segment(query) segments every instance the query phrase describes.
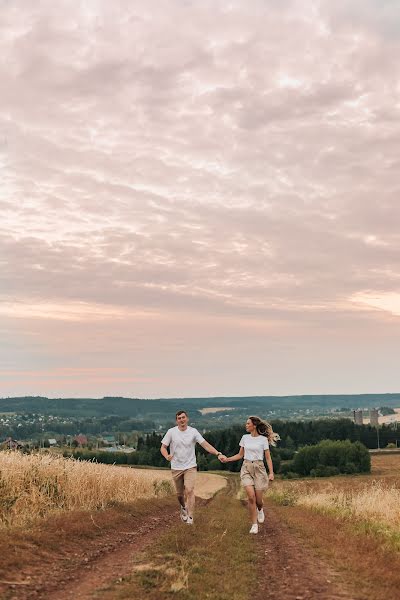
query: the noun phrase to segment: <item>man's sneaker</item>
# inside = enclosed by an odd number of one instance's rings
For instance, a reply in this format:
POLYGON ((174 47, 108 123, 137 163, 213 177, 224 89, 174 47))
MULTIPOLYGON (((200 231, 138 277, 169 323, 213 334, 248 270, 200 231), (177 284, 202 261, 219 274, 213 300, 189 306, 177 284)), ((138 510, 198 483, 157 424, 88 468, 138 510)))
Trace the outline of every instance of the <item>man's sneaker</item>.
POLYGON ((249 532, 251 534, 258 534, 258 524, 256 523, 257 524, 253 524, 249 532))
POLYGON ((265 519, 265 516, 263 508, 260 510, 257 509, 257 519, 258 523, 264 523, 265 519))
POLYGON ((186 524, 193 525, 193 517, 187 516, 186 524))
POLYGON ((187 513, 186 508, 185 508, 181 506, 180 509, 180 517, 183 522, 187 522, 188 517, 187 513))

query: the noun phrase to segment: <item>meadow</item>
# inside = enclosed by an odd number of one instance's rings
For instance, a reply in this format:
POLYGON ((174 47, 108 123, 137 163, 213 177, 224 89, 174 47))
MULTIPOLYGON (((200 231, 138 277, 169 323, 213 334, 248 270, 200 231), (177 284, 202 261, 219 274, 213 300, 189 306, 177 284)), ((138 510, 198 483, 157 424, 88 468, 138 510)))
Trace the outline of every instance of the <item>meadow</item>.
POLYGON ((377 531, 395 540, 397 547, 400 530, 400 454, 386 455, 372 455, 372 470, 370 475, 344 476, 325 478, 313 478, 285 481, 276 481, 270 493, 270 498, 280 505, 304 507, 351 521, 355 524, 369 524, 377 531))

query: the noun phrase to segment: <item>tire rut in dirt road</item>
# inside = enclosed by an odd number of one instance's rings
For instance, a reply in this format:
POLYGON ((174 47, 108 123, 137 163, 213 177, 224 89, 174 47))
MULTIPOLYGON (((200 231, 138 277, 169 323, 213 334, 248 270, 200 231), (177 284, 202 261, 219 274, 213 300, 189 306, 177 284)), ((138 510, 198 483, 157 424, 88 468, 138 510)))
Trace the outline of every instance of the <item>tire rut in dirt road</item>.
POLYGON ((146 518, 143 526, 133 531, 118 532, 118 537, 102 548, 98 553, 86 557, 78 569, 69 574, 55 585, 48 586, 37 598, 45 599, 51 596, 61 600, 88 600, 94 598, 96 591, 119 579, 131 574, 132 568, 132 561, 135 555, 146 548, 160 532, 164 532, 176 522, 177 510, 159 516, 146 518))
POLYGON ((273 510, 273 506, 269 505, 266 514, 266 520, 264 525, 260 526, 260 532, 255 540, 261 556, 260 565, 260 587, 256 600, 278 599, 282 600, 353 600, 357 598, 340 579, 338 573, 327 564, 323 562, 307 544, 305 540, 301 538, 278 519, 273 510))

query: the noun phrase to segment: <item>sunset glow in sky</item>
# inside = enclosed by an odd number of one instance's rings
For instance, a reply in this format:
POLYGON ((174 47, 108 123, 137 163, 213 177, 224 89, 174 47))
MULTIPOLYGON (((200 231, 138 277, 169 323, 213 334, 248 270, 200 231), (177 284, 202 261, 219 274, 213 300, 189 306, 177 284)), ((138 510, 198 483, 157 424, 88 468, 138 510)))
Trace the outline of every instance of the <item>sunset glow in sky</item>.
POLYGON ((400 277, 400 4, 393 0, 300 1, 246 0, 41 1, 0 2, 0 212, 0 331, 0 395, 172 397, 179 396, 384 392, 399 391, 400 277))

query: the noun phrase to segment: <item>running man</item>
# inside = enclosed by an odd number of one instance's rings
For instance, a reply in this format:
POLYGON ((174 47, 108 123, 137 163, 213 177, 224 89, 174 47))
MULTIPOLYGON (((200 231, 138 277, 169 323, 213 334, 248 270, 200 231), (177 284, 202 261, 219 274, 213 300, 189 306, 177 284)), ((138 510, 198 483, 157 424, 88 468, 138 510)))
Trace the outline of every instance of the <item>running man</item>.
POLYGON ((197 471, 197 465, 195 451, 195 446, 197 442, 207 451, 220 459, 224 460, 226 457, 205 440, 198 430, 188 425, 189 418, 186 411, 181 410, 176 413, 176 420, 177 426, 169 429, 166 433, 161 442, 160 452, 171 464, 171 471, 177 494, 178 501, 180 505, 180 514, 181 520, 187 524, 192 525, 193 521, 195 501, 194 489, 197 471))

